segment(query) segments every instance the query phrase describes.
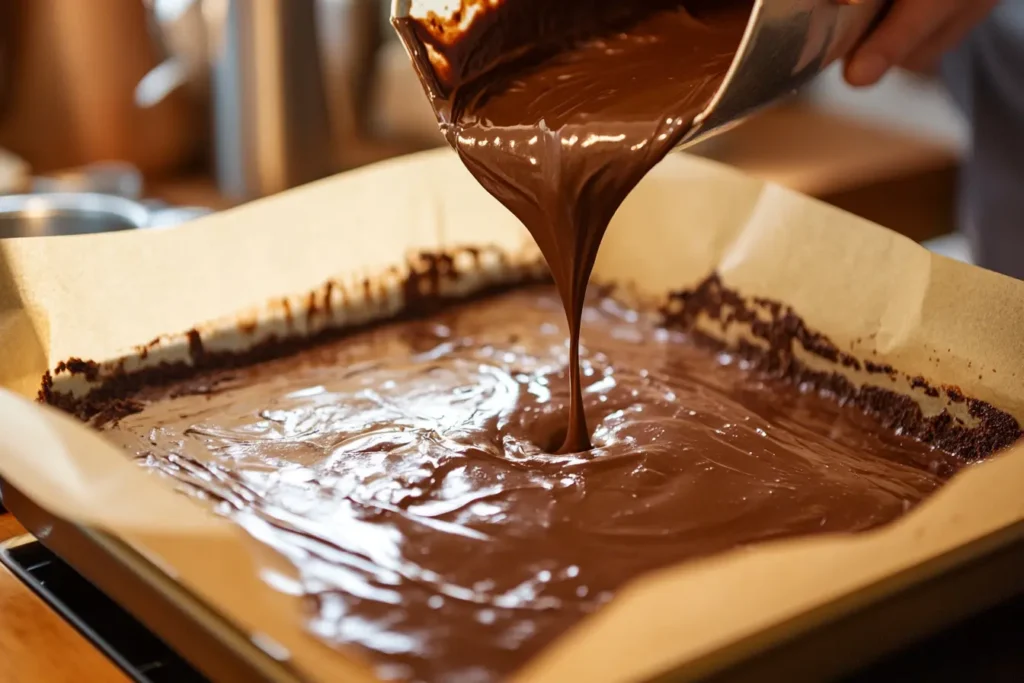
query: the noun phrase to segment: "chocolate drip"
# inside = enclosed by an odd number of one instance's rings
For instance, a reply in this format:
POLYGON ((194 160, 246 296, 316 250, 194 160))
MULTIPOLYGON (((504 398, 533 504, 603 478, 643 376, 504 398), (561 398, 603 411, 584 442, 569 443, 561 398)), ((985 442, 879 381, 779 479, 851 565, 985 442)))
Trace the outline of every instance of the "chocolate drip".
POLYGON ((553 275, 569 322, 571 405, 568 430, 560 454, 590 449, 590 436, 582 406, 578 349, 584 296, 604 232, 617 208, 642 177, 684 137, 720 86, 734 58, 750 14, 751 2, 558 3, 555 11, 511 2, 502 17, 502 4, 462 38, 446 43, 409 18, 395 21, 410 45, 429 43, 433 52, 447 55, 449 68, 440 73, 431 63, 426 50, 414 50, 414 60, 432 98, 443 132, 478 181, 524 223, 535 239, 553 275))

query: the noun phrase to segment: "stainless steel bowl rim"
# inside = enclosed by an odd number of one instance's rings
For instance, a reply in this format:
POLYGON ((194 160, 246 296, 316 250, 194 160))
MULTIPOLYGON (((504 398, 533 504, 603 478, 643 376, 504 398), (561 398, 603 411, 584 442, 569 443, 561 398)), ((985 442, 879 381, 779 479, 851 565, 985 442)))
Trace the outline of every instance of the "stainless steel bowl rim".
POLYGON ((114 216, 138 228, 144 228, 149 225, 151 212, 140 203, 118 196, 96 193, 37 193, 37 194, 0 195, 0 215, 14 215, 29 218, 37 216, 41 218, 57 215, 92 214, 104 214, 114 216))

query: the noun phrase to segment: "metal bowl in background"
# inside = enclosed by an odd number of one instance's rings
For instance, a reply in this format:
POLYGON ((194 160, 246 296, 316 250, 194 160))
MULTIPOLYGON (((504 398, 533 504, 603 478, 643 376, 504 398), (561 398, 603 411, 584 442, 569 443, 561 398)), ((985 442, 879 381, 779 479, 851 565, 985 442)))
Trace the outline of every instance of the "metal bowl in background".
POLYGON ((114 195, 134 200, 140 199, 143 193, 144 185, 143 175, 134 165, 123 162, 109 161, 99 162, 57 173, 50 173, 44 176, 33 178, 31 190, 34 193, 96 193, 114 195))
POLYGON ((137 229, 148 227, 151 219, 151 212, 140 203, 120 197, 96 193, 51 193, 0 196, 0 239, 7 238, 78 235, 137 229))
POLYGON ((150 220, 147 227, 151 229, 173 227, 213 213, 210 208, 195 206, 171 206, 154 203, 147 203, 150 213, 150 220))

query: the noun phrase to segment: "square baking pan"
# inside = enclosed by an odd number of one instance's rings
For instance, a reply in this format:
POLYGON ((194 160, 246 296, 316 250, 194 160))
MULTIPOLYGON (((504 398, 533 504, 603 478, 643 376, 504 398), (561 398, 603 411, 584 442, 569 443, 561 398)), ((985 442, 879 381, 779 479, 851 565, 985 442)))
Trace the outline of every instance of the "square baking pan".
MULTIPOLYGON (((141 470, 101 436, 65 415, 29 402, 43 384, 46 398, 82 396, 104 382, 164 364, 189 364, 199 338, 204 353, 242 350, 282 336, 306 337, 389 318, 402 310, 402 283, 443 253, 468 277, 443 283, 442 300, 537 274, 537 253, 521 226, 478 187, 449 152, 432 152, 354 172, 168 231, 59 240, 16 241, 0 245, 0 344, 18 352, 0 359, 0 473, 5 504, 42 541, 215 680, 374 680, 359 651, 328 648, 305 630, 303 600, 281 594, 260 579, 261 568, 283 561, 232 523, 174 490, 167 480, 141 470)), ((517 680, 817 680, 837 674, 1023 591, 1024 449, 1019 444, 963 473, 903 519, 876 531, 768 543, 643 576, 525 667, 517 680)), ((982 401, 1018 421, 1023 415, 1024 284, 938 257, 880 227, 708 162, 679 155, 668 160, 639 186, 612 223, 595 273, 603 281, 628 284, 641 296, 657 297, 698 284, 713 272, 748 300, 781 300, 848 354, 894 370, 879 375, 843 367, 849 382, 905 393, 930 410, 962 410, 982 401)), ((708 319, 699 330, 729 343, 745 334, 708 319)), ((831 367, 826 360, 801 351, 797 358, 812 368, 831 367)))

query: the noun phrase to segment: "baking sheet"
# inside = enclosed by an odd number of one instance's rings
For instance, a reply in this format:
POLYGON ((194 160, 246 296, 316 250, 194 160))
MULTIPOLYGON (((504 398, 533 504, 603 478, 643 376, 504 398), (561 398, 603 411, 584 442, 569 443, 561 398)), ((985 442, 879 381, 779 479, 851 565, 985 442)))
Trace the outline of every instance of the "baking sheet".
MULTIPOLYGON (((373 680, 356 652, 334 652, 304 632, 302 601, 269 587, 259 576, 268 565, 287 572, 283 562, 231 524, 171 490, 169 482, 139 470, 117 449, 69 417, 31 403, 42 374, 71 357, 142 363, 188 357, 180 333, 195 327, 215 343, 238 344, 238 335, 207 336, 241 321, 280 331, 283 311, 300 310, 310 292, 325 292, 340 303, 328 319, 292 318, 293 331, 362 320, 394 310, 410 253, 474 245, 495 246, 506 259, 487 262, 497 278, 505 266, 530 263, 537 255, 524 229, 474 182, 455 157, 445 149, 401 159, 336 177, 171 230, 0 242, 0 400, 0 475, 53 514, 122 539, 248 634, 255 646, 284 660, 308 680, 373 680), (140 362, 139 345, 160 339, 140 362), (381 286, 364 289, 366 277, 381 286)), ((783 300, 843 349, 992 403, 1020 419, 1024 416, 1024 283, 941 258, 886 230, 789 191, 748 178, 708 161, 673 154, 644 181, 624 204, 608 233, 594 276, 630 284, 652 296, 694 285, 714 269, 742 293, 783 300)), ((1020 533, 1024 516, 1024 448, 1017 446, 981 466, 970 468, 902 521, 868 534, 782 541, 699 561, 643 578, 527 667, 521 681, 630 680, 678 669, 756 634, 891 577, 924 564, 981 538, 970 554, 1020 533)), ((60 388, 84 390, 82 378, 55 377, 60 388)))

